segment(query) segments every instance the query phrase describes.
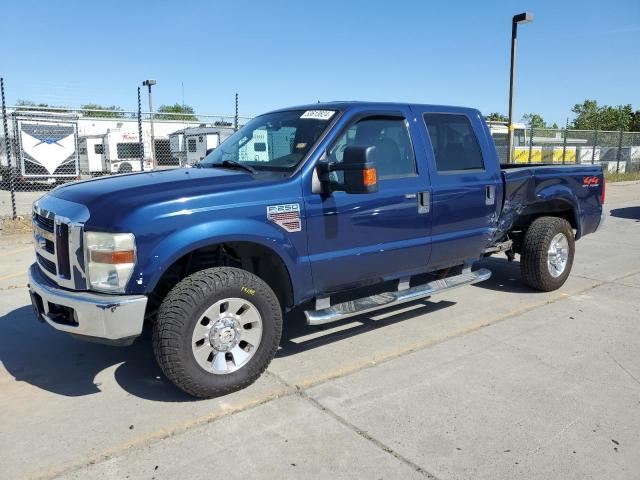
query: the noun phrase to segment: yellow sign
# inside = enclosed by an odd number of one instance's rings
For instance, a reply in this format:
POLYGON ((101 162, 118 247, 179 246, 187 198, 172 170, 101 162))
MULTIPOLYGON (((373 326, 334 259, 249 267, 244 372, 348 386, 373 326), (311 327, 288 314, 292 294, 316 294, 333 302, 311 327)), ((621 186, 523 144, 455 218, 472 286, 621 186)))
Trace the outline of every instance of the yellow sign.
POLYGON ((531 149, 528 147, 515 147, 513 157, 515 163, 523 164, 530 163, 542 163, 542 147, 532 147, 531 149))

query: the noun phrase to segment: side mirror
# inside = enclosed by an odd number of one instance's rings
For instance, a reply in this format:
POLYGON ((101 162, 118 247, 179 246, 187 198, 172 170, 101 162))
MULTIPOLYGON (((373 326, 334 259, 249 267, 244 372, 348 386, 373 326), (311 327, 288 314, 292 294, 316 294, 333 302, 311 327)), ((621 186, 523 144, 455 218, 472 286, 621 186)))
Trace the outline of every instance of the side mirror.
POLYGON ((342 165, 340 166, 344 172, 344 190, 346 193, 355 194, 374 193, 378 191, 377 172, 375 165, 374 157, 376 152, 376 146, 366 146, 355 145, 346 147, 344 151, 342 165))
POLYGON ((326 193, 333 191, 343 191, 350 194, 359 194, 374 193, 378 191, 377 172, 374 159, 376 146, 353 145, 345 148, 343 155, 343 161, 340 163, 330 163, 322 165, 319 176, 320 180, 323 185, 322 191, 326 193), (330 181, 330 172, 339 171, 344 172, 344 181, 339 183, 330 181))

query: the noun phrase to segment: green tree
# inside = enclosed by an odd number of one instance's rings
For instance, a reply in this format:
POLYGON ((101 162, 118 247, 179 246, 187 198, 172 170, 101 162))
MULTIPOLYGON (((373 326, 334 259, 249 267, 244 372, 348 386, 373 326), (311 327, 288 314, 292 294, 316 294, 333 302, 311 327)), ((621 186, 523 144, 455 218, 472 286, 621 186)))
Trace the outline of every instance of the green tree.
POLYGON ((540 129, 547 128, 546 122, 541 115, 533 113, 527 113, 522 116, 522 122, 533 128, 540 129))
POLYGON ((583 130, 595 129, 599 119, 599 108, 596 100, 585 99, 582 104, 575 104, 571 111, 577 116, 572 123, 573 128, 578 129, 585 129, 583 130))
POLYGON ((493 121, 508 122, 508 117, 502 114, 497 112, 493 112, 488 115, 485 116, 485 120, 489 121, 493 121))
POLYGON ((111 118, 123 118, 125 115, 121 108, 117 106, 113 105, 106 107, 93 103, 89 103, 81 106, 83 116, 88 117, 111 118))
POLYGON ((177 120, 183 120, 196 121, 198 120, 196 115, 194 115, 194 109, 190 106, 177 103, 173 105, 161 105, 156 112, 159 112, 153 116, 158 119, 177 120))
POLYGON ((634 132, 640 132, 640 110, 637 110, 631 114, 629 131, 634 132))
POLYGON ((572 123, 572 128, 589 130, 596 129, 613 131, 618 130, 629 131, 634 117, 634 113, 630 104, 617 106, 617 107, 607 105, 599 106, 596 100, 586 99, 583 103, 574 105, 572 111, 576 116, 572 123))
POLYGON ((47 103, 36 103, 32 101, 19 99, 16 103, 16 110, 21 111, 28 111, 30 110, 42 112, 64 113, 69 111, 68 107, 64 107, 62 106, 58 107, 46 104, 47 103))

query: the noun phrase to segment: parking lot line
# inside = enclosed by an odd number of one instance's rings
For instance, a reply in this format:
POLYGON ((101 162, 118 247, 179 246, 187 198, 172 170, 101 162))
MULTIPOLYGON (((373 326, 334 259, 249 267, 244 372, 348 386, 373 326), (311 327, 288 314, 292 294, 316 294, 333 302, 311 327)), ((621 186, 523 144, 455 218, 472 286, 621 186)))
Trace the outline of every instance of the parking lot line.
MULTIPOLYGON (((123 455, 126 451, 150 445, 168 438, 188 431, 199 426, 214 422, 223 417, 235 414, 267 403, 278 398, 291 395, 297 395, 305 397, 304 392, 310 388, 390 361, 476 331, 493 324, 505 321, 527 312, 535 310, 546 305, 567 299, 611 282, 603 280, 569 292, 562 292, 555 298, 541 302, 532 303, 493 319, 482 319, 467 328, 456 331, 405 347, 385 352, 373 361, 361 362, 350 367, 333 371, 321 376, 310 376, 293 384, 288 382, 274 372, 267 370, 266 375, 276 379, 283 387, 283 391, 273 394, 235 406, 221 412, 214 412, 170 426, 165 427, 94 453, 88 458, 82 460, 37 471, 32 473, 32 478, 46 479, 78 472, 87 467, 96 463, 101 463, 109 459, 123 455)), ((618 276, 623 278, 640 272, 640 269, 618 276)))
POLYGON ((347 375, 385 363, 412 353, 480 330, 491 325, 505 321, 546 305, 558 302, 584 293, 607 284, 613 284, 617 281, 640 273, 640 269, 635 269, 617 276, 609 280, 595 280, 590 284, 570 291, 560 292, 554 297, 541 302, 536 302, 525 305, 497 317, 484 317, 464 328, 450 331, 442 335, 432 336, 425 340, 419 340, 410 344, 384 351, 380 350, 370 359, 364 362, 357 361, 334 370, 322 372, 318 375, 311 375, 294 383, 293 385, 287 384, 297 389, 305 390, 347 375))
POLYGON ((26 275, 26 271, 19 271, 21 272, 16 272, 0 277, 0 281, 9 279, 17 277, 24 275, 26 275))
POLYGON ((258 407, 277 399, 296 394, 290 387, 283 386, 281 390, 257 399, 244 402, 234 406, 227 406, 220 410, 192 419, 185 421, 171 427, 159 429, 149 433, 131 439, 89 456, 83 460, 31 472, 29 478, 45 480, 64 475, 68 475, 94 464, 100 463, 123 454, 130 450, 143 447, 207 424, 212 423, 226 417, 258 407))
POLYGON ((33 246, 29 246, 24 248, 15 250, 8 252, 0 253, 0 257, 9 256, 22 252, 32 250, 33 248, 33 246))

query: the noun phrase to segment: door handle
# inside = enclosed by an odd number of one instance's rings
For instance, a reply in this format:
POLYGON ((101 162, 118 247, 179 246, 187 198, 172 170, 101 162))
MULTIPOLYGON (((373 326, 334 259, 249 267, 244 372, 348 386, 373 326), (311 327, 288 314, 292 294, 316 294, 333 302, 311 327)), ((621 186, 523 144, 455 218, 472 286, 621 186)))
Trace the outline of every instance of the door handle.
POLYGON ((485 204, 487 205, 491 205, 495 204, 495 185, 487 185, 485 191, 485 204))
POLYGON ((418 214, 424 214, 430 211, 430 191, 423 191, 418 193, 418 214))

